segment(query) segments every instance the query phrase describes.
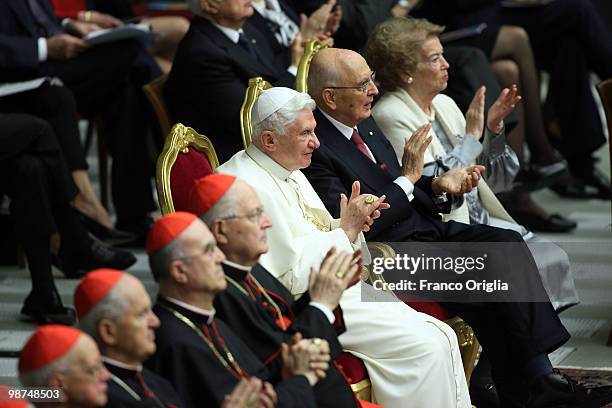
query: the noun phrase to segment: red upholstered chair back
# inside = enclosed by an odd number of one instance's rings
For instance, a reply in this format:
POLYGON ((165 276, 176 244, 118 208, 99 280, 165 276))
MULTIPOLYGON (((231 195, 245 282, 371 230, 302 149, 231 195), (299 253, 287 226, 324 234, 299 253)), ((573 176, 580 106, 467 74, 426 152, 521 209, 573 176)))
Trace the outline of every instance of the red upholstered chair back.
POLYGON ((187 207, 187 202, 190 190, 196 180, 207 175, 212 173, 213 171, 207 156, 198 150, 194 149, 190 149, 188 153, 184 154, 179 154, 171 172, 170 180, 171 184, 171 190, 175 211, 186 211, 187 207))
POLYGON ((187 200, 189 192, 195 180, 213 172, 219 164, 217 156, 211 141, 205 136, 199 134, 193 129, 179 123, 174 125, 165 141, 163 150, 157 161, 156 174, 156 182, 160 207, 163 214, 167 214, 179 210, 185 210, 187 206, 187 200))
POLYGON ((76 18, 79 11, 87 10, 85 0, 51 0, 51 3, 56 15, 61 17, 72 18, 76 18))

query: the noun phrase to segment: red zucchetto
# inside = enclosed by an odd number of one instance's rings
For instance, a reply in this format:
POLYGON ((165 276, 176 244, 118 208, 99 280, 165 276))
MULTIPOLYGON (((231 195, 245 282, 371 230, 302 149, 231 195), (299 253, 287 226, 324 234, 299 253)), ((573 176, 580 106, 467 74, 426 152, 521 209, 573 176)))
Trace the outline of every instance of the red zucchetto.
POLYGON ((196 181, 189 194, 188 203, 189 211, 200 216, 204 214, 218 202, 229 189, 235 181, 237 177, 226 174, 215 173, 201 178, 196 181))
POLYGON ((77 313, 78 318, 81 319, 106 296, 124 275, 124 272, 112 269, 98 269, 90 272, 82 279, 76 289, 74 297, 74 303, 77 313))
POLYGON ((164 216, 157 220, 150 230, 147 237, 146 248, 148 254, 151 255, 166 246, 178 236, 198 218, 196 215, 186 212, 175 212, 164 216))
POLYGON ((20 373, 32 371, 43 367, 56 361, 62 357, 72 349, 83 332, 71 327, 62 325, 46 325, 38 328, 28 340, 22 350, 19 357, 18 368, 20 373))

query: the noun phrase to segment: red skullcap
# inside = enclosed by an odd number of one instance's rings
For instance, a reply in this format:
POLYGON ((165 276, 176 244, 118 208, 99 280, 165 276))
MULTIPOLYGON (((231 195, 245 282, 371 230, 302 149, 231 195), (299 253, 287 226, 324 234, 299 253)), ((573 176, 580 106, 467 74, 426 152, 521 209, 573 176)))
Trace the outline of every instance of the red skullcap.
POLYGON ((38 328, 28 340, 22 350, 20 354, 18 365, 19 372, 27 372, 35 370, 54 362, 64 356, 74 346, 82 332, 74 328, 62 325, 46 325, 38 328))
POLYGON ((204 215, 209 210, 218 202, 229 189, 236 179, 236 177, 231 175, 218 173, 214 173, 212 174, 201 178, 196 181, 189 194, 188 207, 191 212, 200 216, 204 215))
POLYGON ((81 281, 76 289, 74 297, 74 302, 78 318, 81 319, 108 294, 125 273, 121 271, 112 269, 98 269, 88 273, 81 281))
POLYGON ((158 251, 167 245, 183 232, 188 227, 197 219, 198 219, 196 215, 186 212, 175 212, 164 216, 157 220, 150 230, 148 236, 146 244, 147 253, 150 255, 158 251))

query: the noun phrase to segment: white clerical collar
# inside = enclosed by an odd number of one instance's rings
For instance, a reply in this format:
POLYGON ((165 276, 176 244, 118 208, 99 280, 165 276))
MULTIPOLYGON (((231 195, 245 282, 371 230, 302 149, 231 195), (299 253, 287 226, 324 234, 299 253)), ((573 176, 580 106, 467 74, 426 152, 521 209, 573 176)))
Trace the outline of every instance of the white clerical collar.
POLYGON ((213 320, 216 313, 216 310, 213 308, 209 310, 203 309, 187 303, 181 301, 170 297, 163 297, 168 301, 182 307, 183 308, 198 314, 208 317, 207 324, 211 324, 213 320))
POLYGON ((111 357, 102 356, 102 360, 106 363, 120 368, 125 369, 132 371, 138 372, 138 373, 142 372, 142 365, 136 365, 136 366, 124 363, 120 361, 110 358, 111 357))
POLYGON ((239 40, 239 36, 243 33, 243 29, 235 30, 233 29, 228 27, 222 26, 214 22, 210 22, 221 31, 235 44, 237 44, 239 40))
POLYGON ((239 270, 249 273, 252 269, 252 267, 246 266, 232 262, 226 259, 222 263, 239 270))
POLYGON ((246 149, 246 154, 250 157, 257 163, 275 177, 286 182, 293 172, 286 169, 285 168, 259 149, 253 143, 246 149))
POLYGON ((323 115, 325 117, 337 128, 339 132, 343 135, 349 140, 352 138, 353 132, 356 128, 357 127, 352 128, 340 122, 332 117, 324 111, 323 110, 319 108, 319 110, 323 115))

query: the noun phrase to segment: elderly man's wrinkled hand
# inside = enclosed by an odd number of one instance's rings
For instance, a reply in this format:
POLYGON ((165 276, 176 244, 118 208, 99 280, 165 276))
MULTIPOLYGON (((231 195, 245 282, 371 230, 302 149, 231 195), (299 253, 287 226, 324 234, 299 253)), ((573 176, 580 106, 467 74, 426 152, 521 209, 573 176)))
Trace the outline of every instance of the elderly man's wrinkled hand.
POLYGON ((222 404, 222 408, 254 408, 262 406, 260 402, 260 391, 262 390, 263 384, 259 378, 255 377, 251 377, 247 378, 242 378, 236 387, 235 386, 231 394, 226 395, 222 404))
POLYGON ((332 312, 338 305, 343 292, 349 286, 353 279, 356 271, 360 265, 355 260, 354 254, 345 251, 336 253, 334 246, 327 253, 318 270, 312 266, 309 279, 309 292, 311 301, 319 303, 325 306, 332 312))
POLYGON ((485 170, 484 166, 479 165, 475 165, 463 168, 453 169, 446 172, 441 176, 434 179, 432 183, 432 191, 438 195, 444 193, 456 195, 467 193, 476 187, 481 178, 481 173, 485 170))
POLYGON ((410 180, 414 184, 421 178, 424 165, 424 154, 432 139, 428 134, 431 128, 431 124, 428 123, 420 127, 412 134, 410 138, 405 141, 404 150, 402 158, 402 165, 401 174, 410 180))
POLYGON ((380 216, 380 210, 390 208, 390 205, 384 202, 385 196, 378 197, 368 194, 360 194, 360 184, 356 180, 352 185, 351 197, 347 198, 345 194, 341 194, 340 201, 340 228, 344 230, 351 242, 355 241, 358 235, 362 230, 367 232, 375 219, 380 216))

